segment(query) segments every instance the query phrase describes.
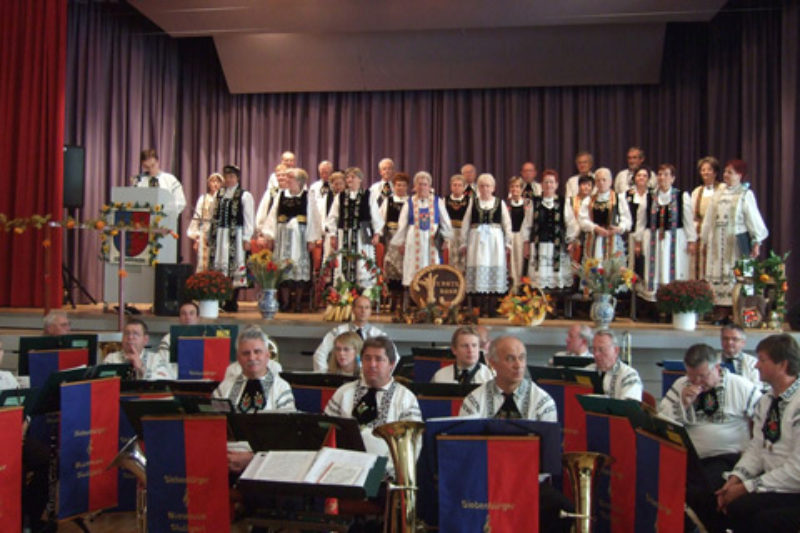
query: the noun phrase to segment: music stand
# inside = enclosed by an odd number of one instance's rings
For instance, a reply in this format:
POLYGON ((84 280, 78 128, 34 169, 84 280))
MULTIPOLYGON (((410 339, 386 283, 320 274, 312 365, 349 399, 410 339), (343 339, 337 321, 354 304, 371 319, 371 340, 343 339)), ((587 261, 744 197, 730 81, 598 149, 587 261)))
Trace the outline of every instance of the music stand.
POLYGON ((337 389, 341 386, 352 381, 359 379, 358 376, 324 373, 302 372, 285 372, 281 371, 279 376, 293 386, 296 385, 304 386, 330 388, 337 389))
POLYGON ((24 406, 29 397, 32 397, 31 389, 8 389, 0 391, 0 407, 24 406))
POLYGON ((595 362, 593 357, 574 356, 554 356, 552 359, 552 366, 559 367, 583 368, 595 362))
POLYGON ((253 451, 286 450, 320 450, 331 427, 336 429, 336 443, 338 448, 360 451, 366 451, 356 419, 335 417, 320 414, 277 412, 250 414, 234 413, 228 415, 228 423, 235 441, 248 441, 253 451))
POLYGON ((532 379, 538 383, 540 380, 551 381, 557 381, 592 386, 594 392, 598 394, 603 394, 602 379, 599 373, 594 370, 588 370, 576 368, 558 367, 546 367, 529 365, 528 370, 532 379))
POLYGON ((228 337, 231 339, 230 348, 230 362, 236 361, 236 347, 235 347, 239 326, 234 324, 202 324, 200 325, 174 325, 170 326, 170 352, 169 354, 170 362, 175 363, 178 361, 177 350, 178 345, 177 340, 181 337, 228 337))
POLYGON ((19 342, 18 375, 29 375, 28 352, 32 350, 47 350, 77 348, 86 348, 88 351, 88 365, 93 366, 97 364, 97 334, 66 334, 68 335, 48 336, 20 337, 19 342))

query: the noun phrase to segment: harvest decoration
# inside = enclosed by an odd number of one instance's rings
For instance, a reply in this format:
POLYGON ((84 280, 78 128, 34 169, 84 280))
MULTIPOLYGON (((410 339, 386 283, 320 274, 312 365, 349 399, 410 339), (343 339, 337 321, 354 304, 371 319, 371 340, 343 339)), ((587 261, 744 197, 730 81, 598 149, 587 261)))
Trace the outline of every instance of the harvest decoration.
POLYGON ((232 296, 233 292, 233 288, 231 280, 221 272, 213 270, 209 270, 193 274, 186 280, 184 293, 184 297, 195 300, 209 300, 228 301, 232 296))
POLYGON ((316 291, 324 295, 326 308, 322 318, 327 321, 346 321, 350 319, 352 304, 356 297, 362 295, 374 302, 378 301, 386 289, 383 272, 374 260, 363 253, 358 253, 348 250, 340 250, 327 257, 320 270, 321 274, 318 279, 316 291), (327 279, 331 279, 340 261, 359 261, 363 261, 364 268, 371 274, 376 283, 371 287, 365 288, 346 280, 341 276, 336 279, 331 287, 325 288, 327 279))
POLYGON ((282 279, 285 274, 292 266, 292 261, 288 259, 279 264, 272 260, 272 252, 265 248, 258 252, 251 255, 247 262, 248 269, 254 281, 262 289, 275 289, 282 279))
POLYGON ((714 293, 706 280, 677 280, 660 286, 657 291, 656 296, 657 304, 660 311, 672 314, 694 312, 701 316, 713 308, 714 293))
POLYGON ((636 274, 625 266, 625 257, 621 252, 617 252, 610 257, 602 261, 595 258, 586 258, 578 270, 578 274, 580 278, 580 285, 585 293, 596 294, 612 294, 631 289, 637 280, 636 274))
POLYGON ((544 294, 540 288, 531 286, 531 280, 526 277, 522 277, 520 287, 515 291, 511 290, 501 301, 498 308, 498 312, 505 315, 512 324, 521 326, 536 325, 540 324, 544 319, 547 312, 552 312, 549 295, 544 294))
POLYGON ((786 310, 786 293, 788 289, 788 283, 785 270, 785 264, 791 252, 780 255, 771 250, 768 257, 762 260, 751 258, 745 258, 738 260, 734 268, 734 274, 739 282, 744 286, 748 285, 753 287, 755 294, 766 294, 770 299, 773 313, 777 313, 777 319, 782 323, 786 310))

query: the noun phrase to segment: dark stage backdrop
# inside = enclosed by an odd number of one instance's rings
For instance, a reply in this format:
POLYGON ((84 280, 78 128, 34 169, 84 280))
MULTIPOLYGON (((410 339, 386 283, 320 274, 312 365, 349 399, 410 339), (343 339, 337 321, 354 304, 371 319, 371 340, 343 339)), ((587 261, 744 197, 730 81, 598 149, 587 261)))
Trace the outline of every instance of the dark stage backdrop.
MULTIPOLYGON (((614 173, 624 167, 626 150, 631 144, 644 147, 649 165, 670 161, 678 167, 677 185, 687 189, 697 184, 696 159, 710 153, 722 161, 739 156, 751 164, 750 180, 771 232, 768 245, 780 251, 797 250, 791 265, 799 265, 800 237, 793 231, 791 211, 795 197, 800 140, 795 131, 798 120, 798 2, 729 4, 712 22, 668 25, 661 81, 659 85, 471 90, 232 95, 228 92, 211 39, 171 39, 127 5, 69 2, 65 143, 85 146, 87 181, 84 217, 93 216, 110 195, 110 186, 123 184, 138 170, 138 151, 151 146, 160 152, 162 167, 181 178, 190 206, 202 191, 207 176, 229 162, 242 166, 242 184, 259 200, 281 151, 292 150, 314 179, 318 161, 330 158, 338 168, 359 165, 373 181, 380 158, 393 157, 397 168, 412 173, 424 169, 433 174, 437 191, 446 191, 448 177, 467 161, 498 178, 499 192, 505 195, 507 179, 527 160, 559 170, 563 181, 574 172, 573 159, 577 150, 592 150, 597 166, 609 166, 614 173)), ((101 266, 96 258, 99 244, 95 235, 80 235, 73 266, 96 296, 101 296, 101 266)), ((186 261, 191 257, 189 241, 183 238, 182 251, 186 261)), ((188 226, 190 208, 183 213, 182 228, 188 226)), ((790 282, 798 278, 791 267, 790 282)))

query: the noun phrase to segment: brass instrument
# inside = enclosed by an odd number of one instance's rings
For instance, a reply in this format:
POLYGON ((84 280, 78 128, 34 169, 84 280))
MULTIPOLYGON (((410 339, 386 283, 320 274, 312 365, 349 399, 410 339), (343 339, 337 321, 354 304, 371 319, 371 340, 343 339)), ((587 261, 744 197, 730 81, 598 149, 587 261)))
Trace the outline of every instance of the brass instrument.
POLYGON ((627 365, 632 365, 632 334, 628 331, 624 331, 621 336, 621 351, 623 360, 627 365))
POLYGON ((384 528, 384 532, 397 533, 414 533, 425 530, 423 523, 417 520, 416 494, 417 490, 416 477, 416 467, 417 445, 424 429, 424 423, 412 421, 399 421, 385 424, 374 429, 372 434, 385 440, 389 448, 390 455, 395 468, 396 484, 389 482, 388 489, 384 528))
POLYGON ((587 452, 573 452, 563 453, 562 462, 569 475, 572 486, 573 495, 575 500, 575 513, 568 513, 562 510, 560 514, 561 518, 575 518, 575 533, 590 533, 592 529, 592 502, 593 488, 596 475, 603 466, 611 463, 611 459, 607 454, 585 451, 587 452))
POLYGON ((147 529, 147 508, 146 501, 147 497, 146 458, 140 446, 136 436, 129 440, 106 469, 111 469, 117 467, 125 469, 132 473, 137 480, 136 507, 136 514, 137 532, 142 533, 146 533, 147 529))

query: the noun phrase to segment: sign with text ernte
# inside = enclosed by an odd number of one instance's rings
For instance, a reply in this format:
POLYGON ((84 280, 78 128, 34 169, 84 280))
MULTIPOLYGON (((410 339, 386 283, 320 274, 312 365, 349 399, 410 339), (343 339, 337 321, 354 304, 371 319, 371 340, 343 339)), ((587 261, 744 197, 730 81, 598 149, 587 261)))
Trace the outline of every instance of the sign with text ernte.
POLYGON ((226 430, 226 419, 221 416, 179 417, 142 417, 147 459, 146 473, 147 479, 147 528, 150 533, 182 531, 224 533, 230 531, 226 430))
POLYGON ((117 440, 118 436, 120 381, 118 377, 90 381, 61 384, 61 410, 58 517, 63 519, 116 506, 117 502, 117 469, 106 469, 118 452, 117 440))
POLYGON ((465 280, 460 270, 448 265, 431 265, 420 270, 413 279, 409 288, 412 299, 422 308, 432 304, 447 308, 460 305, 465 297, 465 280))

